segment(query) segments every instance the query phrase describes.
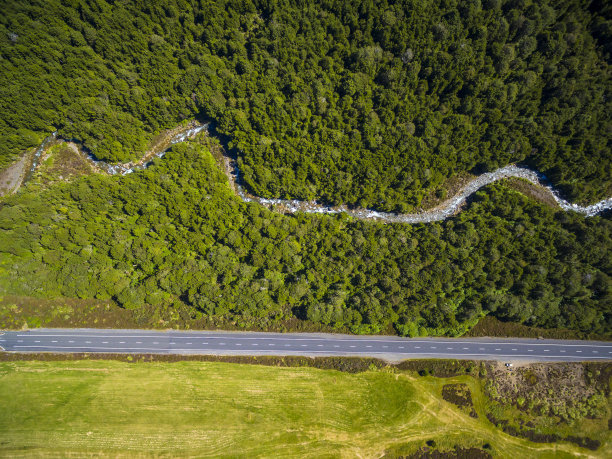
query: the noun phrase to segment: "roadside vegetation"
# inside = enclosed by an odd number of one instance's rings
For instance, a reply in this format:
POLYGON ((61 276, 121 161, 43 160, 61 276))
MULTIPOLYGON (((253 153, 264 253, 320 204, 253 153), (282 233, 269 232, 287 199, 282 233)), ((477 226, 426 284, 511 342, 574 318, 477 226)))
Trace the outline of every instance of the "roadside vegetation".
MULTIPOLYGON (((535 442, 505 433, 488 420, 492 402, 483 386, 482 374, 493 370, 490 364, 453 365, 449 362, 410 362, 433 374, 447 372, 436 376, 420 376, 417 371, 373 363, 356 373, 300 367, 255 366, 215 362, 149 362, 138 356, 121 356, 131 362, 95 360, 65 361, 16 361, 0 363, 0 453, 63 458, 65 454, 139 455, 145 453, 162 455, 171 452, 186 457, 203 455, 310 457, 332 456, 395 457, 424 453, 468 450, 486 457, 606 457, 610 452, 610 435, 607 424, 610 414, 607 389, 595 416, 558 423, 553 413, 545 415, 549 422, 548 431, 560 433, 563 439, 569 425, 574 437, 590 440, 591 450, 568 441, 535 442)), ((597 381, 585 379, 585 389, 578 385, 573 395, 599 390, 610 383, 601 377, 597 381)), ((563 380, 555 376, 552 368, 540 371, 540 384, 549 389, 563 380)), ((514 376, 506 373, 489 373, 488 377, 501 384, 514 376)), ((294 365, 298 360, 339 362, 344 359, 295 359, 294 365)), ((277 359, 279 364, 291 364, 291 359, 277 359)), ((273 358, 260 358, 274 365, 273 358)), ((577 371, 581 364, 570 364, 577 371)), ((563 397, 557 393, 548 399, 563 397)))

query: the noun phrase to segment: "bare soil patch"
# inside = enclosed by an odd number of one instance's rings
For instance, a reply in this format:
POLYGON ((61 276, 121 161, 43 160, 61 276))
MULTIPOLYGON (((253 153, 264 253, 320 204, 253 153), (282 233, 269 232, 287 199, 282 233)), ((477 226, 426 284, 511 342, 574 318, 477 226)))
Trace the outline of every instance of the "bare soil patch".
POLYGON ((1 171, 0 172, 0 197, 11 193, 18 189, 25 175, 28 154, 23 154, 20 158, 7 168, 1 171))

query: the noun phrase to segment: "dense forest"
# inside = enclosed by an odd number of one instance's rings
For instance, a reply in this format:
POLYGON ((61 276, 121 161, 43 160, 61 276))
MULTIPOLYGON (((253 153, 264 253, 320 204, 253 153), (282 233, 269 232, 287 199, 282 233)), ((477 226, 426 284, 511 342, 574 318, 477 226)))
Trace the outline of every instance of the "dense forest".
POLYGON ((57 128, 61 137, 81 140, 97 157, 111 161, 134 159, 155 133, 193 115, 212 120, 236 149, 244 180, 252 192, 260 196, 309 199, 404 211, 420 205, 423 196, 434 191, 443 197, 445 180, 457 173, 486 171, 511 162, 523 162, 548 175, 570 200, 592 201, 612 195, 610 112, 611 3, 582 0, 481 0, 329 1, 301 2, 262 0, 200 1, 2 0, 0 23, 0 168, 57 128))
MULTIPOLYGON (((99 159, 119 163, 140 156, 157 133, 189 119, 211 120, 232 149, 248 190, 259 196, 308 199, 402 211, 418 207, 425 195, 445 196, 445 180, 466 172, 477 173, 518 161, 544 172, 571 200, 592 201, 612 195, 610 61, 612 37, 611 5, 595 1, 470 0, 342 1, 299 2, 279 1, 163 1, 0 0, 0 169, 56 129, 61 138, 78 140, 99 159)), ((612 224, 609 214, 589 219, 542 205, 498 183, 477 192, 459 215, 439 223, 406 225, 354 220, 345 215, 281 214, 237 198, 210 152, 213 140, 203 133, 195 141, 179 144, 145 170, 121 177, 96 174, 44 184, 35 180, 0 202, 0 294, 111 300, 133 310, 145 304, 167 308, 187 306, 195 318, 203 315, 246 327, 264 327, 294 318, 360 333, 395 332, 404 336, 461 335, 485 315, 539 327, 560 327, 612 336, 612 224)))
POLYGON ((466 210, 446 222, 415 225, 387 224, 354 220, 342 214, 333 217, 309 214, 281 215, 257 204, 242 202, 232 191, 226 178, 203 143, 211 141, 203 133, 201 141, 180 144, 144 171, 121 177, 93 175, 49 187, 34 183, 0 203, 0 291, 29 296, 113 299, 126 308, 138 308, 144 303, 163 307, 188 304, 194 316, 205 315, 246 327, 265 327, 293 317, 337 327, 347 327, 357 334, 393 330, 404 336, 460 335, 487 313, 504 320, 546 327, 566 327, 586 332, 610 334, 612 324, 610 258, 612 223, 608 217, 585 218, 577 214, 556 211, 496 184, 478 192, 466 210))

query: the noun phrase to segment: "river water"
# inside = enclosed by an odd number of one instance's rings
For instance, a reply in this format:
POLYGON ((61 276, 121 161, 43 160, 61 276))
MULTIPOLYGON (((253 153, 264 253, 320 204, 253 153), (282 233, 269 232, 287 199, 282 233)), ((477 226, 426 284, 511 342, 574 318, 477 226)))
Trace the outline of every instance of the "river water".
MULTIPOLYGON (((411 224, 441 221, 457 213, 469 197, 481 188, 498 180, 514 177, 524 179, 549 191, 560 208, 566 211, 573 211, 590 217, 612 208, 612 197, 588 206, 582 206, 571 203, 561 197, 542 174, 525 167, 510 165, 498 169, 492 172, 482 174, 467 184, 455 195, 434 208, 415 213, 404 214, 383 212, 370 209, 349 208, 345 206, 328 206, 312 201, 273 199, 254 196, 246 192, 241 183, 239 170, 235 161, 229 160, 226 172, 235 192, 246 202, 256 202, 284 213, 294 213, 298 212, 328 214, 345 213, 357 219, 373 219, 390 223, 402 223, 411 224)), ((101 160, 96 159, 93 155, 85 153, 88 160, 96 170, 112 175, 124 175, 147 168, 154 157, 161 157, 175 144, 191 139, 204 130, 208 131, 209 123, 189 126, 176 132, 165 142, 161 151, 151 151, 136 162, 113 165, 101 160)), ((56 137, 56 133, 46 138, 34 154, 30 176, 38 166, 42 155, 56 137)))

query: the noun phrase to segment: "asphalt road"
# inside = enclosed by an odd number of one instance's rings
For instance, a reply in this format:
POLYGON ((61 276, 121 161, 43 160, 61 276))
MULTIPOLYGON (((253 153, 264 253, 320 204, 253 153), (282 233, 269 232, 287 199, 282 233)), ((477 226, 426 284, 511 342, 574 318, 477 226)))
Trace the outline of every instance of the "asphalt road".
POLYGON ((414 358, 444 358, 519 361, 597 361, 612 360, 612 342, 549 340, 474 338, 419 338, 413 339, 382 336, 356 336, 321 334, 292 334, 236 332, 167 331, 103 329, 34 329, 26 331, 10 331, 0 332, 0 347, 7 352, 106 353, 204 354, 225 355, 258 355, 349 356, 376 357, 395 361, 414 358))

